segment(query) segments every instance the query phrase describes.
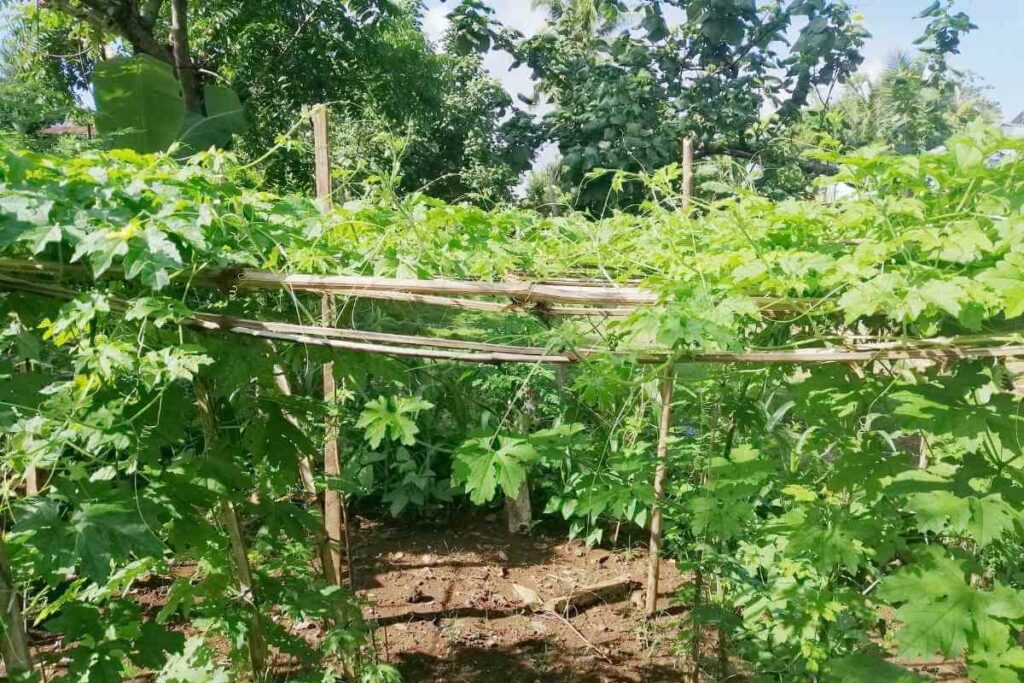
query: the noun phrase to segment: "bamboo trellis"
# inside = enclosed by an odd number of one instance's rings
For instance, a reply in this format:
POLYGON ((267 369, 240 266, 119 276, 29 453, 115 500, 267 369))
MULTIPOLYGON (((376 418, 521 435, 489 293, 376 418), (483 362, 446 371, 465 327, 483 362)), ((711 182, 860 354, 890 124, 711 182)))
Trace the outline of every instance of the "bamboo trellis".
MULTIPOLYGON (((321 325, 312 325, 258 320, 195 311, 177 322, 201 332, 235 334, 271 342, 284 342, 402 358, 485 364, 523 363, 574 364, 610 355, 639 364, 666 366, 660 388, 661 399, 646 601, 646 614, 653 617, 657 608, 662 501, 667 474, 668 441, 671 431, 674 365, 689 363, 766 364, 865 363, 898 360, 947 360, 1024 357, 1024 335, 941 337, 912 341, 840 339, 832 345, 808 348, 682 351, 653 346, 641 348, 545 348, 340 328, 335 327, 334 298, 368 299, 447 307, 490 314, 526 314, 620 317, 660 302, 658 294, 635 284, 573 278, 492 282, 434 279, 424 280, 360 276, 281 273, 247 269, 208 269, 191 274, 190 284, 240 293, 266 291, 321 294, 321 325)), ((84 266, 0 257, 0 290, 17 291, 70 301, 79 294, 58 284, 62 280, 92 280, 92 272, 84 266)), ((325 540, 319 552, 326 578, 339 585, 344 501, 329 489, 325 493, 325 540)), ((329 210, 331 192, 325 108, 314 109, 314 123, 318 200, 323 211, 329 210)), ((750 296, 765 316, 805 313, 826 303, 817 299, 750 296)), ((334 476, 341 474, 336 442, 330 430, 325 441, 325 475, 334 476)), ((692 192, 692 148, 684 148, 683 191, 684 205, 692 192)), ((300 476, 307 497, 317 496, 311 462, 300 462, 300 476)), ((324 367, 324 393, 328 400, 333 393, 333 371, 324 367)), ((274 380, 283 394, 291 393, 286 376, 276 367, 274 380)), ((127 302, 110 297, 112 310, 127 311, 127 302)), ((109 270, 109 278, 122 274, 116 269, 109 270)))

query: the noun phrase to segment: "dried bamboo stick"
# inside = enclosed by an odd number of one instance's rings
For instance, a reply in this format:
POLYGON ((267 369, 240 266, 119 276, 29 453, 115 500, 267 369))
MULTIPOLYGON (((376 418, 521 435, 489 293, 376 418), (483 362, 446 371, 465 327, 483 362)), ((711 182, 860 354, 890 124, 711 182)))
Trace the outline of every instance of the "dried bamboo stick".
POLYGON ((280 274, 263 271, 242 270, 233 284, 241 289, 274 289, 355 295, 367 292, 399 292, 424 295, 486 296, 509 298, 524 303, 559 303, 605 305, 635 305, 656 303, 659 297, 653 292, 633 287, 607 287, 545 285, 532 283, 467 281, 440 279, 426 280, 342 275, 328 276, 301 274, 280 274))
MULTIPOLYGON (((258 321, 211 314, 196 313, 194 319, 225 327, 249 326, 255 329, 294 334, 305 334, 330 338, 379 342, 398 345, 424 346, 489 352, 530 353, 537 355, 546 355, 546 350, 538 347, 525 347, 442 338, 430 338, 421 336, 346 329, 331 327, 314 327, 298 324, 258 321)), ((595 348, 590 352, 598 352, 595 348)))
POLYGON ((2 538, 0 538, 0 616, 4 624, 4 632, 0 639, 0 653, 6 666, 8 677, 14 681, 19 673, 32 671, 32 659, 28 642, 22 610, 23 601, 22 596, 14 584, 2 538))
MULTIPOLYGON (((252 673, 257 680, 263 678, 267 669, 267 646, 254 583, 248 558, 246 546, 237 512, 232 502, 223 498, 219 504, 218 515, 228 534, 228 546, 240 595, 250 613, 247 645, 252 673)), ((212 453, 218 440, 218 427, 213 402, 208 389, 202 380, 196 380, 194 384, 196 403, 204 433, 206 452, 212 453)))
MULTIPOLYGON (((379 299, 459 308, 484 312, 506 313, 530 304, 577 304, 569 307, 543 307, 542 312, 560 315, 624 316, 630 313, 634 307, 656 304, 659 298, 654 292, 633 286, 617 287, 595 281, 585 284, 563 285, 523 282, 492 282, 437 279, 427 280, 340 275, 285 274, 255 270, 211 269, 197 273, 191 284, 245 290, 284 290, 336 295, 354 298, 379 299), (458 296, 509 298, 514 302, 510 305, 489 301, 476 301, 458 296)), ((60 277, 91 278, 91 271, 84 266, 0 258, 0 271, 12 273, 32 273, 60 277)), ((760 309, 767 312, 801 312, 821 301, 815 299, 756 296, 750 298, 760 309)), ((115 276, 120 270, 112 267, 107 273, 115 276)))
POLYGON ((668 366, 665 370, 660 389, 661 405, 659 420, 659 432, 656 455, 657 461, 653 489, 655 502, 651 514, 651 527, 645 607, 646 615, 649 619, 654 616, 657 608, 660 568, 660 555, 662 524, 662 503, 667 475, 667 460, 668 442, 671 426, 673 393, 675 374, 673 366, 668 366))
MULTIPOLYGON (((314 506, 318 503, 318 498, 311 457, 300 453, 298 465, 299 477, 307 503, 314 506)), ((333 582, 333 577, 337 576, 337 570, 334 564, 327 537, 325 532, 316 538, 316 544, 322 572, 328 582, 333 582)), ((281 365, 274 363, 272 370, 275 385, 280 393, 286 398, 292 396, 291 385, 281 365)), ((284 418, 297 429, 301 429, 297 419, 289 412, 283 411, 284 418)))

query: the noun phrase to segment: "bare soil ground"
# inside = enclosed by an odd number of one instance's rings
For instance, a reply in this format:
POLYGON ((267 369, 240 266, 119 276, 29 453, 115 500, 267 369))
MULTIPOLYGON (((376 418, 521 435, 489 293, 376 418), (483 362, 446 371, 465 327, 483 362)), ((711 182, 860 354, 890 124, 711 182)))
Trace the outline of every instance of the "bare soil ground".
MULTIPOLYGON (((365 615, 379 625, 373 637, 381 657, 401 671, 406 683, 447 682, 585 683, 681 681, 686 670, 685 659, 673 653, 678 632, 674 622, 681 610, 672 606, 671 597, 685 581, 670 560, 661 562, 661 607, 665 614, 650 622, 643 618, 643 583, 646 577, 647 553, 642 533, 628 539, 624 531, 618 548, 589 550, 579 541, 567 542, 564 528, 537 529, 529 535, 509 534, 499 516, 477 513, 442 521, 354 520, 351 535, 356 592, 369 603, 365 615), (581 610, 571 608, 561 615, 530 611, 514 586, 519 583, 545 600, 622 576, 636 582, 638 588, 581 610)), ((35 659, 46 660, 46 681, 64 673, 67 661, 62 655, 70 643, 38 628, 30 633, 35 659)), ((152 617, 164 604, 172 577, 154 576, 135 584, 129 593, 152 617)), ((175 576, 185 576, 195 568, 188 564, 176 567, 175 576)), ((278 672, 289 671, 290 662, 283 658, 275 662, 278 672)), ((305 633, 315 645, 317 628, 305 633)), ((0 662, 0 682, 7 678, 0 662)), ((226 655, 225 643, 217 649, 226 655)))
MULTIPOLYGON (((443 521, 354 520, 352 537, 356 589, 367 602, 366 617, 378 623, 374 641, 382 658, 399 669, 407 683, 447 682, 456 683, 654 683, 683 680, 690 666, 681 652, 689 646, 679 640, 678 620, 686 611, 671 598, 687 581, 670 560, 661 562, 660 616, 650 622, 643 617, 643 583, 646 577, 647 555, 643 534, 621 538, 617 547, 588 549, 579 541, 567 541, 563 528, 537 529, 529 535, 509 534, 497 515, 470 514, 443 521), (526 587, 545 600, 625 576, 638 584, 637 590, 581 610, 570 609, 562 616, 529 610, 515 586, 526 587)), ((63 652, 68 645, 56 636, 37 629, 31 632, 35 657, 48 659, 46 681, 64 672, 63 652)), ((963 661, 897 662, 932 680, 955 683, 968 681, 963 661)), ((172 577, 155 576, 138 583, 128 592, 152 615, 162 607, 172 577)), ((708 661, 715 657, 712 633, 701 655, 708 661)), ((287 681, 290 662, 282 657, 275 666, 287 681)), ((176 576, 187 575, 194 567, 185 564, 176 568, 176 576)), ((737 661, 732 680, 744 680, 737 661)), ((307 634, 314 645, 319 631, 315 628, 307 634)), ((0 662, 0 682, 6 678, 0 662)))
POLYGON ((646 574, 646 549, 625 547, 614 549, 588 549, 580 542, 567 542, 564 532, 535 530, 530 536, 509 534, 498 517, 477 515, 442 524, 409 525, 363 521, 353 537, 357 591, 371 602, 367 617, 378 620, 377 646, 388 662, 400 669, 408 683, 433 681, 458 682, 650 682, 683 680, 685 660, 672 652, 677 645, 670 598, 685 581, 670 561, 662 561, 660 606, 669 613, 650 623, 643 618, 642 589, 611 603, 602 602, 584 610, 571 610, 562 618, 530 612, 513 585, 517 584, 533 590, 544 600, 569 593, 574 589, 626 576, 642 585, 646 574))

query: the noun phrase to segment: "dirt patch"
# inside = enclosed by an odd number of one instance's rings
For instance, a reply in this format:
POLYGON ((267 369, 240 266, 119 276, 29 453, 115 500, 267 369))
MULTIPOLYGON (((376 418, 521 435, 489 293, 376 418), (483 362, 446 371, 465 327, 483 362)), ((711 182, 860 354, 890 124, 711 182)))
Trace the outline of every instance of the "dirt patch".
MULTIPOLYGON (((641 589, 613 603, 601 602, 583 611, 571 610, 562 617, 530 612, 515 588, 516 583, 537 593, 543 601, 579 588, 626 576, 642 585, 646 575, 646 551, 640 548, 587 549, 582 543, 566 541, 564 534, 536 531, 528 536, 508 534, 499 518, 475 516, 440 525, 383 523, 363 521, 354 535, 355 581, 359 594, 372 604, 365 616, 378 621, 377 647, 387 661, 400 669, 409 683, 424 681, 477 682, 520 681, 601 682, 610 681, 679 681, 686 669, 683 659, 672 652, 675 641, 671 615, 649 623, 643 618, 641 589)), ((662 561, 661 608, 670 608, 670 597, 685 581, 672 562, 662 561)))

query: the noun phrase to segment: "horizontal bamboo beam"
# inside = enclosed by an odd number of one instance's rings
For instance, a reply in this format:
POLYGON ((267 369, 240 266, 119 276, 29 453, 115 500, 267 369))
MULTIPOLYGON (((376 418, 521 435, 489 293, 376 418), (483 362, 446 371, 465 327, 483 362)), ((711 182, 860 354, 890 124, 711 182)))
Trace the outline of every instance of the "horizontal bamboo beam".
MULTIPOLYGON (((239 290, 278 290, 336 295, 354 298, 376 299, 442 306, 499 314, 523 310, 528 306, 541 306, 539 312, 556 315, 622 317, 630 314, 637 307, 658 303, 657 293, 635 286, 616 286, 600 281, 569 281, 577 284, 552 284, 512 281, 496 282, 431 279, 426 280, 345 275, 286 274, 256 270, 209 269, 197 273, 190 283, 199 286, 211 286, 239 290), (488 301, 477 301, 476 297, 507 298, 511 304, 488 301)), ((91 278, 91 271, 83 265, 0 258, 0 272, 24 274, 30 273, 60 277, 91 278)), ((791 313, 805 311, 820 300, 753 296, 750 300, 767 313, 791 313)), ((109 273, 116 276, 120 271, 112 268, 109 273)))
POLYGON ((367 292, 399 292, 411 294, 478 297, 483 296, 509 298, 520 303, 558 303, 592 305, 641 305, 657 303, 658 297, 654 292, 633 287, 603 287, 572 285, 549 285, 533 283, 469 281, 441 279, 428 280, 342 275, 281 274, 264 271, 244 270, 239 273, 235 283, 241 289, 277 289, 355 295, 367 292))
MULTIPOLYGON (((540 347, 524 347, 406 335, 262 321, 205 313, 195 313, 181 324, 201 330, 226 332, 260 338, 393 356, 489 364, 512 363, 533 363, 572 364, 601 353, 609 353, 630 358, 640 364, 659 364, 671 359, 676 363, 731 363, 772 364, 859 363, 886 360, 949 360, 1024 357, 1024 343, 1005 343, 1001 346, 981 346, 976 336, 970 344, 961 344, 956 337, 925 339, 907 342, 883 342, 871 344, 779 350, 752 350, 736 352, 702 352, 671 354, 662 349, 642 349, 626 351, 605 351, 591 347, 558 352, 540 347)), ((59 287, 0 276, 0 288, 28 292, 67 300, 76 297, 76 292, 59 287)), ((111 299, 112 306, 125 309, 126 302, 111 299)))

